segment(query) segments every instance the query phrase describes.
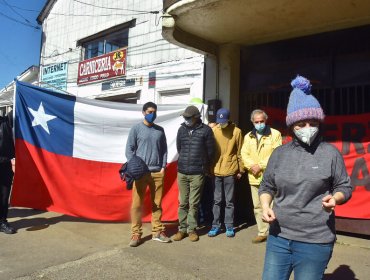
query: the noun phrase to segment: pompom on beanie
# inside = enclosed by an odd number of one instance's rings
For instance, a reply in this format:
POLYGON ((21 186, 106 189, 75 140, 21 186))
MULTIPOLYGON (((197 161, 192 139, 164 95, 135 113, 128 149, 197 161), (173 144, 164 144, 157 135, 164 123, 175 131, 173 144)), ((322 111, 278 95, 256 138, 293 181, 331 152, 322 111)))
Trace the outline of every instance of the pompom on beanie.
POLYGON ((311 93, 311 84, 309 80, 304 77, 298 75, 291 83, 293 89, 290 95, 287 110, 286 123, 288 127, 295 123, 299 121, 311 119, 315 119, 323 122, 325 116, 323 111, 318 101, 311 93))

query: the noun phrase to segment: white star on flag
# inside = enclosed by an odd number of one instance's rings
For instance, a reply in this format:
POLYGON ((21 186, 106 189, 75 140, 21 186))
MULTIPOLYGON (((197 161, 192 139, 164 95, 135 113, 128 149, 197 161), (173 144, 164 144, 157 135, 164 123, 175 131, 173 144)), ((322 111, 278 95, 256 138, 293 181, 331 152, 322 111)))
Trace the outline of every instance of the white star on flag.
POLYGON ((56 118, 56 116, 50 115, 45 113, 45 111, 42 102, 41 102, 39 107, 37 111, 36 111, 29 107, 28 108, 30 112, 33 116, 34 118, 32 122, 32 126, 34 126, 41 125, 44 130, 49 134, 50 134, 47 123, 49 121, 56 118))

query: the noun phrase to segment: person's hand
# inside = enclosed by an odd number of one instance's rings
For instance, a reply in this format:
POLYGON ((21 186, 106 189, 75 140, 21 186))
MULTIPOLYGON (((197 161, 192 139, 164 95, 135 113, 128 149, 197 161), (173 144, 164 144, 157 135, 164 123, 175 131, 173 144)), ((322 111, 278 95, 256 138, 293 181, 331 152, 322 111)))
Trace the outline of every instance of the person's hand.
POLYGON ((262 220, 266 223, 271 223, 276 220, 276 217, 273 210, 269 207, 265 207, 264 209, 263 207, 262 214, 262 220))
POLYGON ((11 164, 13 173, 15 173, 15 158, 11 159, 11 164))
POLYGON ((259 175, 257 174, 260 173, 261 169, 259 165, 257 164, 254 165, 250 168, 252 169, 250 169, 253 175, 255 176, 259 175))
POLYGON ((163 168, 160 170, 161 171, 159 172, 164 174, 165 172, 165 168, 163 168))
POLYGON ((236 177, 238 180, 242 177, 242 173, 237 173, 236 177))
POLYGON ((322 200, 322 207, 325 211, 329 212, 333 211, 337 203, 336 204, 336 199, 331 195, 326 195, 322 200))

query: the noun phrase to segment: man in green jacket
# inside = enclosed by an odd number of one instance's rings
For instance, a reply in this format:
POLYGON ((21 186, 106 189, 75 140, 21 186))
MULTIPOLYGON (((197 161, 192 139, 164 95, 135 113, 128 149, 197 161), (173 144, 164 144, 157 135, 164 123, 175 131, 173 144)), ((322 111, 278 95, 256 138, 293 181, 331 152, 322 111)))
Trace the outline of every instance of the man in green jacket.
POLYGON ((226 229, 226 237, 235 237, 234 226, 234 193, 235 179, 240 179, 244 170, 241 155, 242 142, 243 140, 241 130, 233 123, 229 120, 230 114, 229 110, 225 108, 222 108, 217 111, 217 125, 213 129, 216 145, 215 165, 213 171, 215 178, 215 180, 213 214, 214 218, 212 223, 212 227, 208 234, 209 237, 213 237, 219 234, 221 229, 221 222, 220 218, 221 208, 223 204, 223 200, 225 200, 225 213, 224 222, 226 229))

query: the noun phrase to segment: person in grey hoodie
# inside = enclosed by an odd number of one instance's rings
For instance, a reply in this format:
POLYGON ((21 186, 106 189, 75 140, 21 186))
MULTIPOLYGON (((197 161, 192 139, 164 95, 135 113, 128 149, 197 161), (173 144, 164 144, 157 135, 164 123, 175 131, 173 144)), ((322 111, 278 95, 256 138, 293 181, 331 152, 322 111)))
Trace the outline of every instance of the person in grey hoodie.
POLYGON ((161 221, 162 213, 162 209, 161 205, 164 188, 164 174, 167 161, 167 144, 164 129, 160 126, 153 123, 156 118, 157 106, 154 102, 148 102, 143 105, 142 112, 144 117, 143 121, 133 126, 130 130, 126 145, 126 157, 128 161, 135 155, 141 158, 147 166, 150 172, 146 174, 139 179, 134 181, 134 185, 132 190, 131 225, 132 236, 129 245, 134 248, 141 243, 142 227, 141 214, 142 216, 142 208, 147 187, 149 186, 152 208, 152 239, 156 241, 167 243, 171 241, 165 234, 165 227, 161 221))
POLYGON ((321 124, 324 119, 324 113, 317 99, 310 94, 311 85, 308 79, 298 75, 292 82, 293 90, 290 96, 287 111, 286 123, 293 137, 292 141, 275 149, 270 158, 259 189, 259 194, 263 212, 263 220, 271 224, 267 242, 263 276, 263 280, 282 279, 288 280, 293 270, 295 279, 313 280, 322 279, 326 267, 331 257, 335 239, 335 217, 334 210, 336 205, 343 204, 351 198, 352 188, 341 153, 332 145, 323 141, 321 135, 321 124), (273 199, 273 209, 270 204, 273 199))

